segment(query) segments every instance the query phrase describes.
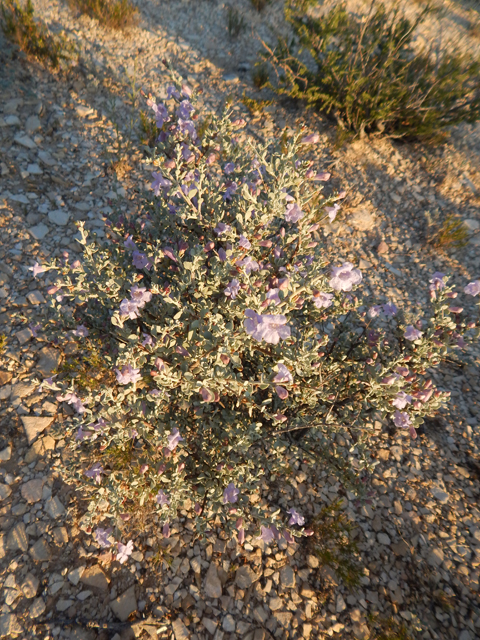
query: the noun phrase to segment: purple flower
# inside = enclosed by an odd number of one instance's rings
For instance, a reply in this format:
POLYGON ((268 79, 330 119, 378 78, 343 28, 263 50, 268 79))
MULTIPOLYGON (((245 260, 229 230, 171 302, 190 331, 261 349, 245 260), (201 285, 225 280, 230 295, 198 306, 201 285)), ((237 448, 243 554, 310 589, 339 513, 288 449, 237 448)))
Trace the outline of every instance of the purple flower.
POLYGON ((103 548, 108 548, 112 544, 108 539, 112 532, 112 528, 105 529, 101 528, 97 528, 94 534, 94 536, 98 545, 103 548))
POLYGON ((176 448, 179 443, 184 440, 180 435, 178 428, 174 428, 167 438, 168 442, 167 447, 169 450, 173 452, 176 448))
MULTIPOLYGON (((170 120, 169 116, 168 111, 164 104, 156 104, 154 103, 149 105, 154 110, 157 128, 161 129, 163 127, 164 123, 170 120)), ((148 103, 150 101, 147 101, 147 105, 148 103)))
POLYGON ((100 484, 101 482, 101 475, 104 471, 103 466, 102 468, 101 463, 97 462, 89 469, 83 473, 88 477, 93 478, 96 484, 100 484))
POLYGON ((160 172, 152 172, 153 181, 151 187, 157 197, 160 193, 160 189, 168 189, 172 184, 170 180, 164 178, 160 172))
POLYGON ((227 224, 220 222, 219 222, 214 230, 215 233, 219 236, 224 233, 231 231, 231 226, 227 224))
POLYGON ((420 400, 422 403, 426 403, 431 397, 433 395, 434 389, 430 388, 428 389, 423 389, 419 391, 414 394, 416 398, 420 400))
MULTIPOLYGON (((182 156, 185 162, 189 163, 190 162, 195 158, 194 154, 188 145, 184 143, 182 143, 182 156)), ((189 175, 188 173, 185 177, 186 182, 191 182, 192 180, 187 179, 189 175)), ((188 195, 189 188, 183 190, 188 195)))
POLYGON ((224 200, 228 200, 232 198, 233 194, 237 191, 238 186, 236 182, 233 182, 228 185, 226 190, 224 194, 223 193, 223 198, 224 200))
POLYGON ((274 540, 278 540, 282 537, 280 533, 277 528, 273 524, 269 527, 261 526, 261 532, 260 537, 266 544, 274 540))
POLYGON ((180 99, 181 96, 177 89, 174 86, 170 85, 167 89, 167 99, 171 99, 173 97, 176 99, 180 99))
POLYGON ((116 558, 121 564, 125 563, 128 558, 133 552, 133 541, 131 540, 125 545, 118 541, 117 548, 117 553, 116 558))
POLYGON ((430 290, 440 290, 446 287, 445 282, 442 280, 445 276, 445 274, 439 272, 435 272, 432 276, 432 278, 428 281, 431 283, 430 288, 430 290))
POLYGON ((386 316, 395 316, 398 311, 397 307, 393 304, 388 303, 383 305, 382 306, 383 311, 386 316))
POLYGON ((117 380, 119 384, 124 385, 131 383, 135 383, 141 379, 140 369, 133 368, 130 363, 123 366, 121 371, 115 369, 117 380))
POLYGON ((39 262, 34 262, 36 263, 31 267, 27 268, 32 271, 33 277, 36 278, 38 274, 39 275, 45 272, 47 270, 42 266, 37 263, 39 262))
POLYGON ((474 282, 470 283, 464 288, 464 292, 467 294, 475 297, 476 296, 480 293, 480 280, 475 280, 474 282))
POLYGON ((154 346, 155 343, 154 340, 151 335, 143 333, 144 334, 142 334, 144 338, 141 344, 145 347, 148 346, 154 346))
POLYGON ((409 428, 412 426, 410 418, 407 412, 401 412, 397 409, 394 414, 393 420, 396 426, 400 428, 409 428))
POLYGON ((203 386, 200 390, 200 393, 204 402, 210 402, 214 401, 215 397, 215 394, 203 386))
POLYGON ((73 392, 69 392, 62 396, 57 396, 57 400, 66 402, 74 407, 78 414, 83 414, 86 410, 80 398, 73 392))
POLYGON ((189 120, 191 115, 195 110, 193 106, 189 100, 183 100, 180 104, 177 110, 178 117, 184 120, 189 120))
POLYGON ((360 270, 354 268, 353 264, 349 262, 345 262, 341 267, 332 267, 332 277, 329 284, 335 291, 351 291, 353 286, 359 284, 362 280, 362 275, 360 270))
POLYGON ((163 526, 162 530, 162 534, 165 538, 169 538, 170 536, 170 528, 169 523, 165 523, 163 526))
POLYGON ((138 306, 133 300, 123 299, 119 307, 119 312, 122 317, 128 317, 133 320, 139 316, 138 311, 138 306))
POLYGON ((132 261, 134 265, 137 269, 141 269, 146 268, 148 271, 153 265, 149 258, 143 253, 138 251, 134 251, 132 255, 132 261))
POLYGON ((320 141, 320 137, 318 133, 315 133, 307 135, 301 141, 302 144, 316 144, 320 141))
POLYGON ((247 255, 245 258, 236 262, 237 266, 242 267, 244 268, 247 275, 248 275, 253 271, 258 271, 260 268, 259 263, 255 261, 251 258, 252 257, 247 255))
POLYGON ((218 253, 219 258, 221 262, 225 262, 227 257, 226 251, 222 248, 219 248, 218 253))
POLYGON ((275 288, 271 289, 267 292, 266 297, 269 302, 274 304, 277 305, 281 303, 281 301, 279 297, 279 290, 278 288, 275 288))
POLYGON ((135 284, 130 291, 132 301, 140 308, 143 308, 147 302, 149 302, 152 298, 152 293, 144 287, 140 287, 135 284))
POLYGON ((372 319, 378 316, 382 310, 382 306, 380 305, 374 305, 368 310, 367 315, 372 319))
POLYGON ((130 234, 124 242, 124 247, 131 250, 137 250, 137 246, 133 240, 131 235, 130 234))
POLYGON ((304 215, 303 211, 302 211, 299 206, 296 202, 292 202, 287 205, 285 216, 285 220, 288 222, 295 223, 303 217, 304 215))
POLYGON ((288 514, 291 514, 291 516, 288 523, 290 525, 297 525, 302 526, 305 522, 305 518, 298 513, 296 509, 292 507, 292 508, 287 511, 288 514))
POLYGON ((268 343, 277 345, 280 340, 290 337, 291 333, 290 327, 286 324, 287 320, 284 315, 260 315, 250 309, 246 309, 245 314, 247 318, 244 322, 244 326, 247 334, 251 335, 254 339, 260 342, 264 340, 268 343))
POLYGON ((318 294, 313 296, 313 300, 315 307, 320 308, 329 308, 331 305, 332 307, 334 295, 330 293, 320 292, 318 294))
POLYGON ((225 504, 230 503, 234 503, 238 501, 239 490, 235 487, 234 483, 230 483, 225 489, 223 493, 223 503, 225 504))
POLYGON ((326 207, 325 210, 330 220, 332 223, 335 219, 339 210, 340 210, 340 206, 338 203, 334 203, 333 207, 326 207))
POLYGON ((156 497, 156 502, 162 507, 166 505, 167 506, 171 503, 165 493, 161 490, 159 490, 156 497))
POLYGON ((193 121, 189 119, 185 119, 179 118, 178 121, 178 125, 180 132, 185 133, 190 136, 191 140, 196 140, 197 134, 193 121))
POLYGON ((98 431, 106 427, 106 423, 107 424, 104 418, 100 418, 97 423, 93 424, 93 427, 95 431, 98 431))
POLYGON ((82 424, 80 426, 77 433, 75 437, 75 440, 82 441, 87 438, 91 435, 89 431, 85 431, 84 432, 82 424))
POLYGON ((293 383, 293 378, 291 373, 288 369, 283 363, 279 363, 277 366, 278 373, 276 375, 273 379, 274 382, 281 383, 293 383))
POLYGON ((232 280, 227 286, 224 291, 225 296, 230 297, 231 297, 232 300, 235 299, 240 289, 240 285, 238 280, 236 279, 232 279, 232 280))
POLYGON ((409 395, 404 392, 405 391, 402 391, 398 392, 395 398, 392 403, 392 405, 396 407, 398 409, 403 409, 406 405, 411 403, 413 398, 409 395))
POLYGON ((247 250, 250 250, 251 246, 251 244, 249 240, 242 234, 243 235, 240 235, 239 243, 238 241, 239 246, 247 250))
POLYGON ((235 171, 235 167, 234 163, 230 163, 232 162, 228 163, 224 166, 224 170, 225 174, 230 174, 235 171))
POLYGON ((423 334, 424 333, 416 329, 411 325, 408 325, 406 329, 404 335, 405 339, 410 340, 408 341, 413 341, 417 340, 421 338, 423 334))
POLYGON ((86 327, 82 324, 83 325, 78 325, 75 330, 72 330, 72 334, 79 337, 88 337, 89 333, 88 328, 86 327))

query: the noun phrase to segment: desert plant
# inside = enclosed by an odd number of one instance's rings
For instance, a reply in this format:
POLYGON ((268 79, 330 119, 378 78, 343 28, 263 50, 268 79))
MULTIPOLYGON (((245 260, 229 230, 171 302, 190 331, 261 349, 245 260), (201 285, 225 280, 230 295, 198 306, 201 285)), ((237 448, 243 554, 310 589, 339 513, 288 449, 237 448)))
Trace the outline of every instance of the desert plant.
POLYGON ((259 114, 263 113, 264 109, 272 104, 272 100, 260 100, 248 97, 244 92, 241 100, 243 104, 247 107, 251 114, 259 114))
MULTIPOLYGON (((328 266, 318 230, 325 220, 334 220, 344 194, 322 195, 321 184, 330 177, 297 155, 318 141, 318 134, 285 133, 281 139, 261 145, 249 138, 239 139, 246 122, 230 119, 230 112, 204 120, 200 139, 193 92, 179 82, 169 88, 166 104, 149 99, 160 133, 153 153, 152 191, 145 193, 140 213, 112 218, 109 243, 90 242, 82 223, 78 224, 84 259, 32 267, 34 277, 52 271, 51 316, 44 328, 60 346, 73 337, 81 343, 88 339, 101 343, 104 366, 115 374, 115 384, 103 380, 98 389, 80 391, 73 381, 58 379, 42 383, 75 409, 77 418, 61 425, 61 434, 69 445, 63 477, 86 492, 90 504, 84 521, 93 528, 99 545, 108 546, 125 533, 139 508, 155 512, 166 536, 180 509, 189 511, 201 536, 217 525, 244 541, 246 527, 258 527, 264 542, 312 534, 307 514, 301 514, 296 504, 279 505, 255 500, 261 481, 280 484, 297 468, 306 473, 320 465, 338 475, 345 487, 362 494, 366 474, 373 469, 369 437, 374 419, 389 420, 415 438, 415 427, 445 402, 448 395, 436 390, 425 372, 444 358, 449 348, 470 335, 458 312, 447 303, 452 294, 442 273, 431 277, 432 311, 420 321, 388 304, 368 307, 356 294, 363 274, 350 263, 328 266)), ((117 558, 123 563, 133 548, 133 542, 119 544, 117 558)), ((475 282, 465 291, 475 296, 475 282)))
POLYGON ((99 23, 108 28, 119 30, 124 30, 130 27, 136 23, 138 15, 137 9, 130 0, 69 0, 71 7, 92 18, 96 19, 99 23))
POLYGON ((250 0, 251 3, 254 8, 259 12, 263 11, 263 10, 270 2, 270 0, 250 0))
POLYGON ((468 230, 461 218, 456 215, 452 214, 441 220, 438 214, 431 214, 426 211, 427 227, 427 242, 437 249, 443 250, 456 249, 461 249, 467 244, 469 235, 468 230))
POLYGON ((1 18, 1 27, 6 37, 13 42, 28 55, 48 63, 54 68, 58 68, 61 61, 69 59, 74 50, 73 44, 64 36, 51 34, 46 25, 34 17, 34 9, 32 1, 28 0, 23 8, 16 0, 1 0, 0 4, 1 18))
POLYGON ((230 36, 235 38, 239 36, 241 32, 245 29, 246 23, 244 18, 238 10, 238 9, 228 4, 227 9, 227 29, 230 36))
POLYGON ((281 94, 303 100, 310 106, 323 112, 334 119, 344 128, 353 130, 358 134, 377 132, 408 139, 434 137, 446 127, 463 122, 473 123, 480 119, 480 62, 469 55, 453 50, 451 44, 436 51, 433 43, 427 48, 414 45, 414 39, 417 28, 433 10, 429 5, 420 11, 414 21, 405 17, 398 6, 388 9, 374 0, 365 16, 349 13, 342 3, 320 18, 308 15, 308 7, 315 3, 310 0, 290 0, 286 5, 286 17, 294 28, 296 40, 280 42, 274 50, 267 48, 266 58, 274 65, 278 80, 275 89, 281 94), (307 53, 308 59, 297 54, 297 40, 307 53))
POLYGON ((261 89, 268 85, 269 80, 269 76, 267 67, 265 63, 257 63, 252 74, 252 80, 254 85, 257 89, 261 89))

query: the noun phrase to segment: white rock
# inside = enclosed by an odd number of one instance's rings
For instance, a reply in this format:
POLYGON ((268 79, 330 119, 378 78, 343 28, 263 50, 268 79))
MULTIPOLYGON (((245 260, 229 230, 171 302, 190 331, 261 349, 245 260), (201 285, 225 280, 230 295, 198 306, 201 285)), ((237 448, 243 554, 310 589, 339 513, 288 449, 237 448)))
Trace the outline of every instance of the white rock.
POLYGON ((46 151, 39 151, 38 153, 38 157, 41 162, 50 167, 55 165, 56 164, 56 160, 46 151))
POLYGON ((8 115, 4 118, 4 122, 6 126, 17 126, 21 124, 19 119, 17 115, 11 114, 12 115, 8 115))
POLYGON ((449 495, 439 487, 435 486, 431 486, 431 492, 434 498, 436 498, 440 503, 445 504, 449 501, 449 495))
POLYGON ((182 620, 179 618, 172 622, 172 627, 174 634, 176 640, 188 640, 190 637, 190 633, 185 625, 182 620))
POLYGON ((11 550, 16 550, 27 551, 28 547, 28 537, 26 531, 24 522, 20 522, 15 525, 8 534, 6 544, 7 548, 11 550))
POLYGON ((12 613, 7 613, 0 615, 0 638, 10 638, 15 637, 22 633, 22 629, 18 621, 16 616, 12 613))
POLYGON ((236 626, 235 620, 231 614, 227 614, 224 619, 222 625, 223 629, 227 632, 235 632, 236 626))
POLYGON ((202 624, 211 635, 214 635, 218 625, 218 621, 215 621, 205 617, 202 620, 202 624))
POLYGON ((32 115, 30 116, 29 116, 25 124, 25 128, 28 134, 29 133, 33 133, 38 130, 41 126, 40 120, 37 115, 32 115))
POLYGON ((57 602, 56 607, 57 611, 61 612, 65 611, 71 607, 74 603, 74 601, 70 599, 61 599, 57 602))
POLYGON ((379 543, 384 545, 388 546, 391 544, 391 540, 389 536, 386 534, 382 532, 378 532, 380 533, 377 533, 377 539, 379 543))
POLYGON ((347 607, 347 606, 343 597, 341 594, 339 594, 336 601, 336 612, 339 613, 343 612, 347 607))
POLYGON ((293 569, 290 565, 286 565, 280 569, 280 580, 283 587, 288 588, 295 588, 296 583, 296 579, 295 574, 293 569))
POLYGON ((471 231, 476 231, 480 229, 480 223, 478 220, 474 219, 467 219, 463 221, 464 225, 471 231))
POLYGON ((41 433, 47 428, 48 428, 55 418, 53 417, 22 416, 21 419, 23 423, 29 445, 37 438, 37 436, 41 433))
POLYGON ((92 595, 92 591, 88 590, 84 590, 86 591, 82 591, 77 595, 77 599, 81 600, 79 601, 84 601, 89 597, 92 595))
POLYGON ((29 229, 28 230, 34 239, 39 241, 44 239, 47 234, 48 234, 49 230, 49 229, 44 223, 40 223, 40 224, 34 226, 29 229))
POLYGON ((137 609, 137 602, 135 592, 135 585, 133 585, 109 604, 117 618, 123 622, 127 620, 130 615, 137 609))
POLYGON ((69 581, 76 586, 77 586, 85 569, 85 565, 76 568, 69 572, 67 576, 69 581))
POLYGON ((39 586, 39 582, 38 578, 31 573, 28 573, 25 578, 21 586, 22 591, 24 595, 28 600, 35 597, 38 591, 39 586))
POLYGON ((44 613, 46 609, 46 605, 42 597, 40 597, 35 599, 30 607, 29 612, 29 616, 32 618, 36 618, 40 616, 44 613))
POLYGON ((235 576, 235 582, 238 587, 243 590, 248 588, 261 577, 261 573, 256 573, 249 565, 245 565, 237 569, 235 576))
POLYGON ((65 226, 69 222, 70 214, 62 209, 57 209, 59 210, 49 211, 48 216, 49 220, 53 223, 60 226, 65 226))

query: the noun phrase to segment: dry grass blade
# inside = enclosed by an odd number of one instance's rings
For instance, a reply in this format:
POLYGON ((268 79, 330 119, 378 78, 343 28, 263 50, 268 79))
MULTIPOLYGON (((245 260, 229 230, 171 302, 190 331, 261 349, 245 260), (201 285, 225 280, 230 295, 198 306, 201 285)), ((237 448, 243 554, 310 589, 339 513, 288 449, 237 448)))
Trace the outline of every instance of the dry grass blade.
POLYGON ((101 23, 105 27, 118 30, 124 30, 136 24, 138 20, 138 11, 134 5, 128 0, 69 0, 71 7, 76 9, 101 23))

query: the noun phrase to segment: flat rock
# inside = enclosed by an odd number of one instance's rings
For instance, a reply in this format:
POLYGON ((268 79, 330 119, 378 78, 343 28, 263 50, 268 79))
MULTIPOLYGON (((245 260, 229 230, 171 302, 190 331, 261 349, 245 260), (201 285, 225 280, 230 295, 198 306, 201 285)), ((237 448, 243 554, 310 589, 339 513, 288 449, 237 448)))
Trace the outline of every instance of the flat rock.
POLYGON ((1 483, 3 484, 0 484, 0 500, 4 500, 8 498, 11 495, 12 491, 9 485, 5 484, 1 483))
POLYGON ((182 620, 179 618, 172 622, 172 627, 175 638, 175 640, 188 640, 190 637, 190 633, 185 625, 182 620))
POLYGON ((288 588, 295 588, 296 584, 296 579, 295 574, 293 569, 290 565, 286 565, 280 569, 280 580, 283 587, 288 588))
POLYGON ((443 563, 444 559, 444 551, 440 548, 432 548, 429 553, 427 559, 428 564, 433 567, 438 567, 443 563))
POLYGON ((389 536, 386 534, 382 532, 378 533, 377 534, 377 539, 379 543, 384 545, 388 546, 391 544, 391 540, 389 536))
POLYGON ((27 170, 28 174, 33 175, 42 175, 43 171, 37 163, 32 163, 27 166, 27 170))
POLYGON ((55 417, 22 416, 21 419, 23 423, 29 445, 37 438, 37 436, 41 433, 51 425, 55 417))
POLYGON ((85 565, 82 565, 70 571, 67 575, 69 581, 75 586, 77 586, 85 570, 85 565))
POLYGON ((137 602, 135 592, 135 585, 133 585, 125 591, 117 598, 110 603, 111 608, 116 617, 124 623, 132 613, 137 610, 137 602))
POLYGON ((13 376, 12 372, 6 371, 0 371, 0 386, 2 386, 8 383, 9 383, 13 376))
POLYGON ((381 241, 377 247, 377 253, 379 254, 383 254, 388 252, 389 250, 388 244, 383 241, 381 241))
POLYGON ((0 638, 6 637, 7 638, 16 637, 22 633, 22 629, 18 621, 16 616, 12 613, 6 613, 1 615, 0 616, 0 638))
POLYGON ((471 231, 476 231, 480 229, 480 223, 478 220, 474 219, 467 219, 463 221, 464 225, 471 231))
POLYGON ((215 563, 211 562, 205 578, 204 590, 207 596, 211 598, 220 598, 222 595, 222 586, 215 563))
POLYGON ((245 565, 237 569, 235 576, 235 582, 238 587, 243 590, 248 588, 261 577, 261 572, 255 572, 249 565, 245 565))
POLYGON ((30 304, 35 305, 44 304, 46 301, 42 293, 38 290, 34 290, 34 291, 29 292, 26 297, 30 304))
POLYGON ((60 364, 61 358, 61 354, 59 350, 52 347, 44 347, 38 352, 39 360, 37 364, 37 368, 42 375, 46 377, 55 372, 60 364))
POLYGON ((236 628, 236 624, 234 619, 232 615, 231 614, 227 614, 224 619, 222 625, 224 631, 232 633, 235 632, 236 628))
POLYGON ((37 115, 32 115, 27 118, 25 125, 25 130, 29 133, 33 133, 38 130, 41 126, 41 122, 37 115))
POLYGON ((28 600, 35 597, 38 591, 39 585, 39 581, 37 577, 32 573, 28 573, 25 577, 21 586, 21 589, 24 595, 28 600))
POLYGON ((202 624, 211 635, 214 635, 216 630, 218 626, 218 621, 216 621, 205 617, 203 618, 202 619, 202 624))
POLYGON ((25 500, 29 503, 34 503, 40 501, 42 498, 42 492, 44 483, 44 479, 34 479, 24 483, 21 487, 21 494, 24 500, 25 500))
POLYGON ((7 384, 0 388, 0 400, 6 400, 10 398, 11 393, 12 389, 12 385, 8 384, 7 384))
POLYGON ((7 115, 4 119, 4 122, 6 126, 18 126, 21 124, 20 120, 18 116, 13 114, 9 114, 11 115, 7 115))
POLYGON ((68 223, 70 216, 68 212, 61 209, 56 210, 48 212, 48 219, 53 223, 59 226, 64 226, 68 223))
POLYGON ((23 136, 16 136, 14 139, 17 144, 19 144, 24 147, 31 150, 38 148, 36 144, 29 136, 25 135, 23 136))
POLYGON ((46 608, 46 604, 42 597, 37 597, 32 603, 29 609, 29 616, 34 619, 40 616, 45 612, 46 608))
POLYGON ((11 401, 13 401, 17 399, 21 399, 28 396, 32 394, 35 389, 35 384, 28 382, 22 381, 12 385, 11 401))
POLYGON ((15 333, 15 337, 16 337, 20 345, 24 345, 25 344, 33 337, 33 333, 29 327, 27 327, 15 333))
POLYGON ((434 498, 440 502, 441 504, 445 504, 448 503, 449 499, 449 494, 444 491, 439 487, 435 486, 431 486, 431 492, 434 498))
POLYGON ((32 227, 28 229, 29 233, 31 234, 34 239, 40 241, 44 239, 45 237, 49 232, 49 228, 43 223, 39 223, 39 224, 32 227))
POLYGON ((275 597, 270 598, 268 605, 271 611, 276 611, 282 608, 284 604, 282 599, 277 596, 273 596, 275 597))
POLYGON ((61 599, 57 602, 56 607, 57 611, 61 612, 65 611, 71 607, 74 603, 74 601, 70 599, 61 599))
POLYGON ((80 577, 80 581, 87 586, 98 589, 102 591, 108 590, 109 582, 106 575, 98 564, 96 564, 86 569, 80 577))
POLYGON ((30 549, 29 552, 33 560, 37 562, 44 562, 48 561, 51 557, 51 550, 47 542, 44 538, 40 538, 30 549))
POLYGON ((28 536, 26 532, 25 525, 23 522, 19 522, 10 531, 7 537, 6 545, 8 549, 15 551, 20 550, 24 552, 28 550, 28 536))
POLYGON ((50 517, 53 519, 57 519, 65 514, 65 509, 58 496, 55 496, 49 499, 48 499, 45 505, 45 509, 50 517))

